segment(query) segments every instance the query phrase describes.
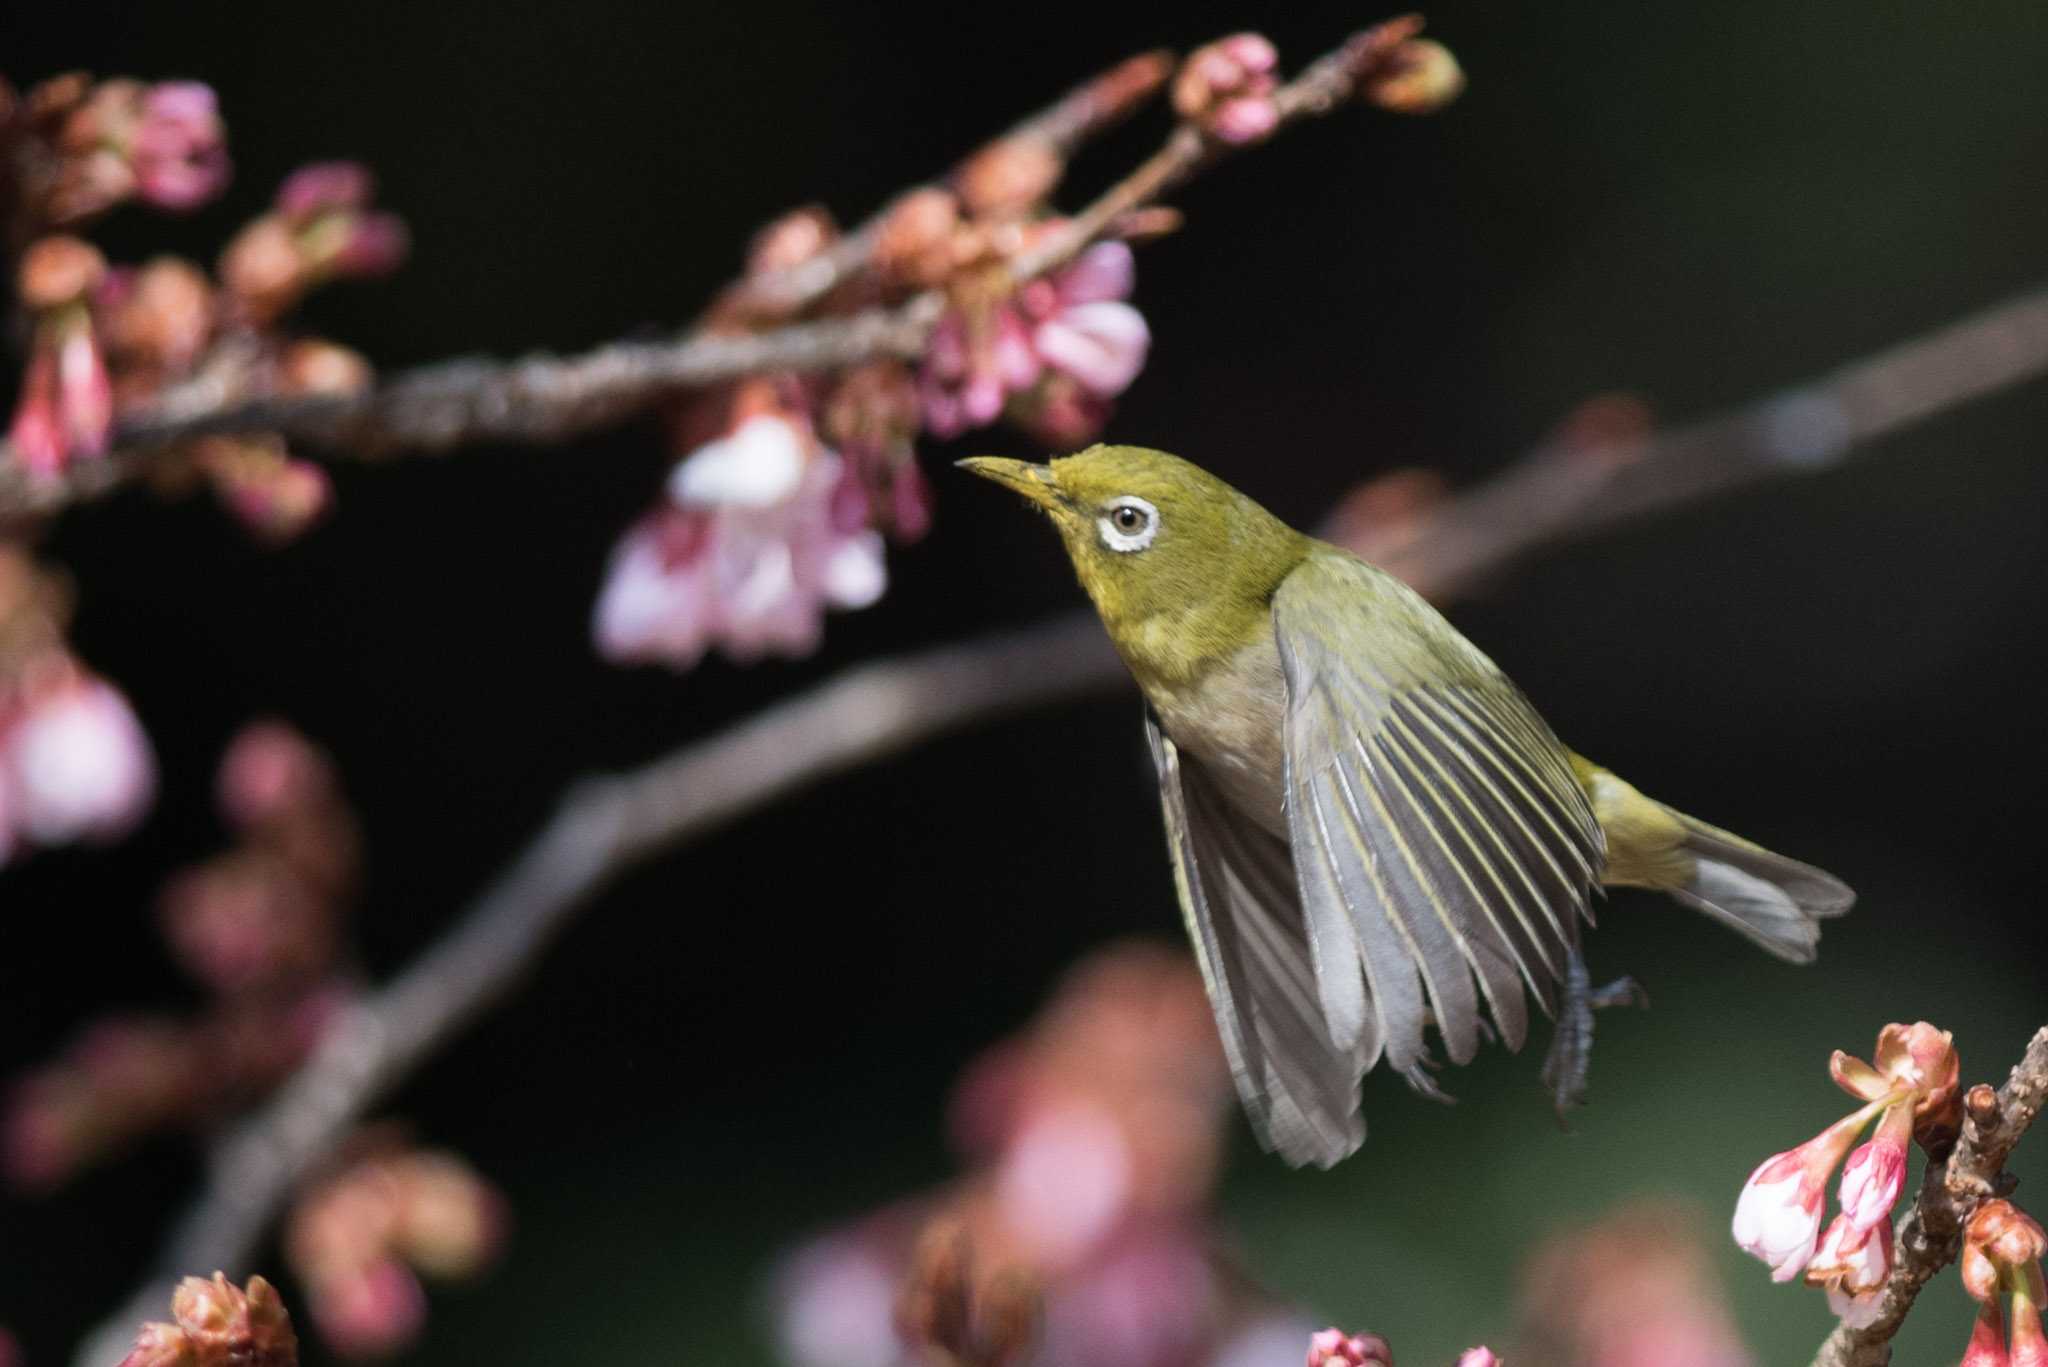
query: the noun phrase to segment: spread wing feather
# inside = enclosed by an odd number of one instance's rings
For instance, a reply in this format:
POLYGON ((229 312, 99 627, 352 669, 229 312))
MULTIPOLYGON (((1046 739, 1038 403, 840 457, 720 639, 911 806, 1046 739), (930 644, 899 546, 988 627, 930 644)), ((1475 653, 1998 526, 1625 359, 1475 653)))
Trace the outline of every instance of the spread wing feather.
POLYGON ((1237 1088, 1260 1140, 1292 1162, 1329 1166, 1359 1148, 1365 1126, 1358 1113, 1359 1081, 1376 1049, 1367 1028, 1356 950, 1349 937, 1325 946, 1312 942, 1294 888, 1294 874, 1286 844, 1236 814, 1199 763, 1183 756, 1148 715, 1147 736, 1158 773, 1177 892, 1237 1088), (1340 1048, 1326 1023, 1317 983, 1325 978, 1347 979, 1354 987, 1348 1011, 1360 1023, 1357 1041, 1340 1048), (1344 956, 1341 966, 1322 959, 1324 950, 1344 956))
POLYGON ((1505 676, 1400 582, 1335 549, 1320 549, 1292 573, 1274 598, 1273 619, 1287 685, 1288 817, 1306 919, 1319 942, 1348 926, 1368 981, 1374 1034, 1389 1063, 1427 1091, 1425 1026, 1434 1023, 1452 1061, 1469 1061, 1484 1032, 1480 998, 1510 1047, 1520 1047, 1529 1026, 1523 984, 1550 1010, 1605 858, 1601 831, 1560 743, 1505 676))

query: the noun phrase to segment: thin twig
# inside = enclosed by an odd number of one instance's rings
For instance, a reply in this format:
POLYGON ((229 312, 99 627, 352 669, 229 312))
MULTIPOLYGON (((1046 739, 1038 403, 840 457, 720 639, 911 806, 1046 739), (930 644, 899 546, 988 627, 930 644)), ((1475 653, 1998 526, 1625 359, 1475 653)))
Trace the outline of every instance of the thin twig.
MULTIPOLYGON (((681 391, 764 372, 833 370, 881 357, 917 358, 947 305, 946 292, 935 287, 894 308, 872 308, 847 317, 789 323, 752 334, 694 329, 664 343, 612 343, 572 358, 540 354, 513 362, 464 357, 415 369, 354 394, 248 397, 211 376, 171 392, 117 423, 112 451, 104 458, 74 461, 61 477, 31 475, 0 441, 0 526, 21 517, 46 515, 119 486, 190 438, 211 434, 269 432, 330 454, 373 457, 404 449, 439 451, 475 441, 554 442, 621 421, 681 391)), ((1187 124, 1176 126, 1161 149, 1004 269, 1017 284, 1055 269, 1228 150, 1187 124)), ((1385 54, 1387 32, 1413 32, 1414 20, 1397 20, 1357 35, 1272 95, 1282 125, 1336 109, 1361 77, 1365 53, 1385 54)), ((1097 90, 1092 105, 1078 92, 1020 126, 1056 140, 1074 140, 1105 125, 1113 101, 1097 90)), ((1094 83, 1140 80, 1125 64, 1094 83)))
POLYGON ((2009 1189, 2010 1179, 2003 1169, 2007 1157, 2048 1099, 2048 1026, 2035 1034, 2004 1085, 1993 1094, 1988 1087, 1974 1090, 1966 1107, 1962 1135, 1945 1161, 1930 1161, 1920 1190, 1898 1233, 1892 1270, 1881 1311, 1875 1321, 1861 1330, 1839 1324, 1813 1359, 1812 1367, 1885 1367, 1891 1357, 1890 1345, 1925 1283, 1959 1256, 1964 1226, 1980 1203, 2009 1189))
MULTIPOLYGON (((290 1083, 215 1150, 206 1188, 175 1232, 149 1281, 79 1350, 79 1367, 104 1367, 119 1357, 136 1324, 161 1306, 176 1276, 195 1271, 245 1271, 272 1217, 298 1183, 393 1085, 508 988, 582 905, 624 869, 657 851, 719 828, 792 791, 971 723, 1116 687, 1125 677, 1091 613, 1077 612, 1025 632, 1006 632, 851 671, 838 680, 631 773, 587 782, 566 795, 555 817, 450 931, 386 989, 366 1000, 290 1083)), ((1586 475, 1609 465, 1544 449, 1454 502, 1385 562, 1433 599, 1449 599, 1532 549, 1737 485, 1805 472, 1817 463, 1785 455, 1817 449, 1813 441, 1788 446, 1781 414, 1798 409, 1857 413, 1846 443, 1824 445, 1829 461, 1845 461, 1870 439, 2048 368, 2048 294, 2032 294, 1697 426, 1677 430, 1631 457, 1628 477, 1586 475), (1911 388, 1887 403, 1871 390, 1879 378, 1911 388)), ((2040 1106, 2040 1084, 2014 1094, 1996 1135, 1967 1136, 1958 1153, 1994 1155, 2040 1106)), ((2038 1036, 2030 1060, 2048 1048, 2038 1036)))

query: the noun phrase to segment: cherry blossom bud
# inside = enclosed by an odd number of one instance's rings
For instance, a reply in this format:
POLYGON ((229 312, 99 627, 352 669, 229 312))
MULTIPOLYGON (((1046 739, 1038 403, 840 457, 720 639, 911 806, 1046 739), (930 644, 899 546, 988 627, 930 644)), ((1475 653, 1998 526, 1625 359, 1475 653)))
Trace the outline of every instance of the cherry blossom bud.
POLYGON ((148 740, 121 693, 100 679, 84 675, 59 684, 42 696, 32 700, 0 741, 0 774, 11 785, 15 824, 39 843, 56 844, 82 839, 108 840, 126 833, 145 813, 155 792, 155 764, 148 740))
POLYGON ((361 354, 347 347, 319 339, 297 339, 287 347, 279 361, 277 383, 281 392, 292 394, 351 394, 367 388, 373 380, 372 366, 361 354))
POLYGON ((929 287, 947 280, 962 262, 959 235, 962 226, 958 200, 952 192, 936 187, 926 187, 904 194, 889 207, 876 234, 870 257, 875 269, 888 281, 914 287, 929 287))
POLYGON ((17 271, 17 292, 24 309, 42 313, 80 300, 100 284, 108 272, 105 257, 97 248, 75 236, 59 235, 39 239, 24 252, 17 271))
POLYGON ((213 287, 202 271, 189 262, 173 257, 159 257, 139 268, 105 282, 95 302, 108 350, 121 369, 138 368, 147 371, 150 384, 188 372, 203 352, 214 327, 213 287))
POLYGON ((1482 1345, 1467 1350, 1458 1358, 1457 1367, 1501 1367, 1502 1360, 1489 1348, 1482 1345))
POLYGON ((2009 1341, 2010 1367, 2048 1367, 2048 1336, 2044 1336, 2040 1302, 2041 1290, 2037 1273, 2033 1289, 2016 1291, 2013 1297, 2009 1341))
POLYGON ((395 1259, 385 1259, 313 1284, 309 1294, 312 1317, 322 1336, 338 1355, 353 1357, 383 1356, 397 1351, 416 1339, 425 1322, 427 1305, 424 1290, 415 1274, 395 1259))
POLYGON ((211 87, 195 81, 168 81, 150 87, 141 104, 140 121, 134 131, 129 151, 139 197, 158 207, 178 211, 193 209, 213 198, 228 183, 230 167, 225 148, 225 131, 211 87))
POLYGON ((1182 118, 1200 123, 1220 141, 1240 145, 1265 138, 1278 126, 1278 111, 1271 98, 1277 83, 1278 54, 1269 41, 1256 33, 1239 33, 1196 49, 1184 62, 1172 85, 1172 103, 1182 118))
POLYGON ((796 268, 820 254, 838 238, 838 230, 830 214, 818 206, 808 206, 793 211, 769 223, 756 233, 747 253, 746 272, 750 275, 763 275, 796 268))
POLYGON ((281 721, 259 721, 243 728, 231 742, 220 763, 216 786, 217 799, 223 813, 238 827, 246 829, 304 813, 336 796, 337 784, 332 765, 325 755, 293 727, 281 721))
POLYGON ((1996 1197, 1979 1205, 1966 1225, 1961 1260, 1961 1277, 1968 1292, 1979 1301, 1994 1298, 2009 1276, 2039 1261, 2048 1250, 2048 1240, 2039 1224, 2008 1200, 1996 1197))
POLYGON ((191 445, 192 465, 207 476, 226 509, 259 541, 268 545, 281 545, 304 533, 332 507, 334 487, 323 466, 291 456, 280 438, 265 433, 253 436, 218 436, 196 439, 191 445))
POLYGON ((1985 1300, 1973 1325, 1971 1336, 1959 1367, 2013 1367, 2007 1349, 2003 1316, 1996 1296, 1985 1300))
POLYGON ((1311 1337, 1306 1359, 1307 1367, 1393 1367, 1392 1351, 1383 1337, 1371 1334, 1345 1335, 1342 1330, 1333 1327, 1318 1331, 1311 1337))
POLYGON ((264 215, 250 222, 230 240, 221 257, 218 269, 223 286, 258 322, 267 322, 288 309, 304 289, 302 259, 291 228, 277 215, 264 215))
POLYGON ((1825 1183, 1875 1109, 1874 1104, 1837 1122, 1803 1145, 1767 1159, 1752 1173, 1741 1192, 1731 1228, 1737 1244, 1772 1267, 1774 1281, 1789 1281, 1800 1274, 1813 1256, 1820 1230, 1825 1183))
POLYGON ((464 1162, 449 1153, 413 1154, 394 1165, 400 1204, 393 1232, 393 1247, 407 1262, 430 1276, 455 1279, 472 1276, 490 1262, 503 1247, 509 1222, 506 1206, 499 1194, 464 1162))
POLYGON ((325 214, 364 208, 372 201, 375 189, 374 177, 367 167, 352 161, 330 161, 305 165, 292 172, 281 184, 275 199, 275 206, 288 224, 294 227, 304 227, 325 214))
POLYGON ((1909 1105, 1899 1104, 1887 1108, 1874 1136, 1851 1154, 1843 1168, 1838 1197, 1851 1233, 1859 1237, 1887 1221, 1904 1188, 1906 1176, 1906 1146, 1911 1132, 1912 1112, 1909 1105))
POLYGON ((1447 48, 1433 40, 1417 38, 1402 43, 1386 56, 1382 69, 1369 79, 1363 92, 1368 100, 1382 109, 1405 114, 1426 114, 1435 112, 1456 99, 1463 90, 1466 81, 1457 60, 1447 48))
POLYGON ((992 142, 975 153, 953 176, 952 183, 969 213, 976 216, 1014 217, 1040 204, 1058 183, 1065 170, 1063 158, 1051 144, 1039 137, 1011 135, 992 142))

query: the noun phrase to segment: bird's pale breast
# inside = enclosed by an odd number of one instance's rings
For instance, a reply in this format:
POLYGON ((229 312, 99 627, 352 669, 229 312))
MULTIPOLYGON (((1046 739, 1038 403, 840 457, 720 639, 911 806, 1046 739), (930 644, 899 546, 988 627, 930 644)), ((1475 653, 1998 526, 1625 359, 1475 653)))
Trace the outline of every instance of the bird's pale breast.
POLYGON ((1269 633, 1262 633, 1259 641, 1244 647, 1188 684, 1147 686, 1146 693, 1167 735, 1185 752, 1200 761, 1235 804, 1271 832, 1286 837, 1284 801, 1286 692, 1277 645, 1269 633))

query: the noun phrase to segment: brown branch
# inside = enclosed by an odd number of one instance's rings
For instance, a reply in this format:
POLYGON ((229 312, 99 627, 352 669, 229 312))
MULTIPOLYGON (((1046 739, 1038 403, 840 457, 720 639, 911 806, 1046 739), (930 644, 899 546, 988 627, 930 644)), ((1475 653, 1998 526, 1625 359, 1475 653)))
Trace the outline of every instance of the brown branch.
MULTIPOLYGON (((720 828, 792 791, 969 724, 1118 687, 1125 677, 1091 613, 1077 612, 1040 626, 869 665, 632 773, 588 782, 569 793, 548 825, 421 959, 359 1008, 288 1085, 214 1150, 207 1186, 164 1250, 156 1275, 78 1353, 80 1367, 103 1367, 178 1276, 194 1269, 244 1271, 272 1217, 298 1182, 394 1084, 506 990, 583 905, 617 875, 652 853, 720 828)), ((1448 599, 1532 549, 1740 483, 1808 471, 1815 442, 1787 445, 1783 413, 1833 405, 1863 417, 1824 449, 1832 462, 1857 454, 1857 443, 2048 368, 2048 295, 2030 295, 1695 427, 1678 430, 1634 456, 1629 477, 1587 478, 1586 463, 1544 449, 1456 501, 1385 562, 1432 598, 1448 599), (1887 402, 1869 390, 1880 376, 1912 388, 1887 402), (1990 353, 2016 358, 1990 371, 1990 353)), ((2038 1080, 2003 1100, 1997 1127, 1966 1135, 1958 1154, 1980 1153, 1995 1165, 2042 1102, 2038 1080)), ((2030 1060, 2048 1048, 2038 1036, 2030 1060)))
MULTIPOLYGON (((75 461, 60 478, 30 476, 0 441, 0 526, 25 516, 46 515, 119 486, 190 437, 266 431, 329 453, 372 457, 403 449, 438 451, 474 441, 555 442, 626 419, 683 390, 764 372, 836 369, 883 356, 916 358, 945 310, 947 293, 933 288, 896 307, 782 325, 751 334, 695 329, 664 343, 612 343, 572 358, 541 354, 513 362, 465 357, 410 370, 354 395, 242 396, 218 373, 205 374, 117 422, 112 453, 102 459, 75 461)), ((1228 150, 1190 125, 1180 124, 1156 153, 1004 269, 1015 283, 1055 269, 1228 150)), ((1357 35, 1272 94, 1282 124, 1334 111, 1396 39, 1415 32, 1417 21, 1404 18, 1357 35)), ((1148 54, 1114 69, 1018 127, 1064 146, 1112 122, 1151 81, 1159 58, 1148 54)), ((815 299, 832 281, 792 288, 789 299, 815 299)))
POLYGON ((1945 1161, 1929 1161, 1919 1193, 1898 1231, 1893 1269, 1878 1318, 1862 1330, 1839 1324, 1813 1359, 1812 1367, 1884 1367, 1891 1360, 1890 1344, 1925 1284, 1960 1255, 1963 1228, 1980 1202, 2010 1190, 2013 1179, 2003 1171, 2007 1157, 2048 1099, 2048 1026, 2035 1034, 2004 1085, 1994 1092, 1987 1085, 1973 1088, 1967 1100, 1962 1134, 1945 1161))

